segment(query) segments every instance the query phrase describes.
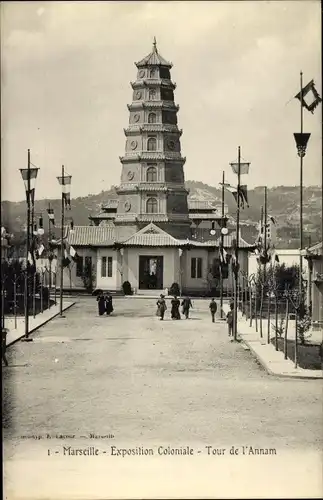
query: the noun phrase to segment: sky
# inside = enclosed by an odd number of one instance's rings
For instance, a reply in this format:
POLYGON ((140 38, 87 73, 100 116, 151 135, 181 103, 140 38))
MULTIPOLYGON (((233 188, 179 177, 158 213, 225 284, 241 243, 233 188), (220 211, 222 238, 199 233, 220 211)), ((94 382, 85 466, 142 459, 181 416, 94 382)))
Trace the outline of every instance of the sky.
MULTIPOLYGON (((313 79, 321 97, 321 27, 320 4, 319 0, 279 1, 161 2, 1 2, 1 128, 2 200, 23 201, 25 194, 19 168, 27 168, 27 149, 31 149, 31 162, 39 168, 35 198, 58 198, 61 192, 56 177, 60 175, 62 163, 72 178, 72 197, 98 193, 120 183, 121 165, 118 157, 124 155, 125 143, 124 128, 128 126, 129 113, 127 107, 133 97, 130 82, 137 80, 135 63, 151 52, 154 35, 161 55, 173 63, 172 80, 176 82, 175 101, 181 107, 178 116, 179 128, 183 129, 181 140, 182 154, 186 157, 185 178, 206 183, 214 186, 221 182, 223 170, 229 182, 235 182, 229 163, 237 160, 237 149, 241 146, 242 159, 251 163, 248 177, 242 180, 251 188, 258 186, 297 185, 299 181, 299 164, 293 134, 300 131, 300 102, 293 97, 300 91, 300 73, 302 69, 304 85, 313 79)), ((310 132, 311 136, 304 162, 304 185, 321 185, 322 108, 320 104, 313 115, 304 109, 304 132, 310 132)))

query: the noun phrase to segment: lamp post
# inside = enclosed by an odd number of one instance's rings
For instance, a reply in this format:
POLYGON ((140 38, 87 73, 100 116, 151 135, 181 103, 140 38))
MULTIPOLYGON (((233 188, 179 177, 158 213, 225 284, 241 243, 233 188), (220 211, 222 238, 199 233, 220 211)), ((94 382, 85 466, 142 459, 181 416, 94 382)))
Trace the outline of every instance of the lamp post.
POLYGON ((65 175, 64 165, 62 165, 62 173, 61 177, 57 177, 59 183, 62 187, 61 208, 61 247, 60 252, 61 250, 60 261, 60 317, 63 318, 63 281, 64 259, 64 234, 65 212, 65 205, 70 208, 70 189, 72 176, 68 175, 65 175))
POLYGON ((233 332, 235 342, 237 339, 237 324, 238 302, 238 292, 239 260, 240 220, 240 203, 242 199, 242 202, 244 197, 241 188, 241 175, 249 173, 249 167, 250 163, 241 162, 241 149, 239 145, 238 150, 238 162, 236 163, 231 162, 230 164, 234 173, 237 174, 237 190, 236 199, 237 203, 236 222, 236 233, 235 256, 235 261, 234 274, 235 278, 234 289, 234 325, 233 332))
POLYGON ((30 248, 31 224, 31 201, 33 205, 33 202, 35 194, 35 184, 39 168, 31 168, 30 155, 30 149, 28 149, 28 158, 27 169, 20 169, 21 175, 25 185, 26 194, 27 212, 27 222, 26 227, 27 231, 26 238, 26 262, 24 280, 24 305, 25 327, 25 339, 28 339, 29 333, 29 312, 28 291, 29 257, 30 248))
POLYGON ((303 95, 303 74, 304 73, 300 72, 300 92, 299 96, 300 100, 300 133, 294 133, 294 137, 296 144, 297 152, 300 159, 300 239, 299 274, 299 301, 303 302, 302 279, 302 268, 303 260, 302 262, 303 239, 303 158, 305 157, 306 153, 307 144, 311 134, 303 132, 303 108, 304 104, 303 95))

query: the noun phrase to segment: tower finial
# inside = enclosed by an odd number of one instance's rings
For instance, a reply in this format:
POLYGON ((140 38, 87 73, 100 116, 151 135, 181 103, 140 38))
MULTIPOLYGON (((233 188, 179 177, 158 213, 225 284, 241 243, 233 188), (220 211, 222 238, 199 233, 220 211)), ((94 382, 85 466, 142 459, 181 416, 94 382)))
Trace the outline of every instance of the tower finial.
POLYGON ((153 46, 153 50, 157 52, 157 46, 156 37, 154 36, 153 46))

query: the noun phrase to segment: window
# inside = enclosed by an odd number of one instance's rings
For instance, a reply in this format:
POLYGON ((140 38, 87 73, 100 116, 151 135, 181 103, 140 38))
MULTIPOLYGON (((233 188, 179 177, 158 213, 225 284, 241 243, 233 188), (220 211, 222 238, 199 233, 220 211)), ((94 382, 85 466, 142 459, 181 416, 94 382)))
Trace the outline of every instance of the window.
POLYGON ((112 264, 113 260, 112 257, 108 257, 104 256, 101 261, 101 277, 112 277, 112 264))
POLYGON ((101 264, 101 277, 106 277, 107 273, 107 257, 102 257, 101 264))
POLYGON ((148 118, 148 123, 156 123, 156 114, 154 113, 149 113, 148 118))
POLYGON ((158 206, 157 199, 155 198, 150 198, 147 200, 146 207, 146 212, 151 214, 152 213, 157 213, 158 206))
POLYGON ((157 147, 157 141, 155 137, 150 137, 147 142, 147 147, 148 151, 156 151, 157 147))
POLYGON ((150 166, 147 170, 146 177, 147 182, 156 182, 157 180, 157 170, 154 166, 150 166))
POLYGON ((156 98, 156 90, 154 89, 149 89, 149 100, 155 100, 156 98))
POLYGON ((112 264, 113 262, 112 257, 108 257, 108 261, 107 272, 108 277, 112 277, 112 264))
POLYGON ((77 256, 76 267, 76 275, 77 277, 81 277, 83 273, 83 257, 81 256, 77 256))
POLYGON ((191 278, 202 278, 202 258, 192 258, 191 261, 191 278))

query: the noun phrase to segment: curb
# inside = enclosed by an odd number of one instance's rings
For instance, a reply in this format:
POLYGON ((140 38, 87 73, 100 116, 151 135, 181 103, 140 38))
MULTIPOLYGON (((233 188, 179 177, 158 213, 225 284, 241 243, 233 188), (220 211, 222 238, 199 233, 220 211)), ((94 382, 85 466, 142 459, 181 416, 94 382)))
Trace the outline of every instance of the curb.
MULTIPOLYGON (((58 312, 46 320, 42 323, 33 328, 29 331, 29 335, 37 330, 41 327, 43 326, 56 317, 61 313, 59 312, 58 312)), ((24 337, 25 337, 25 334, 24 334, 19 337, 18 337, 13 341, 8 344, 7 344, 6 348, 10 347, 11 346, 20 340, 24 337)), ((72 303, 65 307, 63 310, 64 311, 68 310, 70 308, 75 305, 76 302, 72 302, 72 303)))
POLYGON ((253 348, 247 340, 243 339, 240 334, 240 337, 243 343, 248 346, 249 350, 269 375, 281 378, 313 380, 322 380, 323 376, 315 376, 296 374, 297 375, 279 373, 275 372, 269 368, 265 361, 261 358, 261 357, 253 348))

